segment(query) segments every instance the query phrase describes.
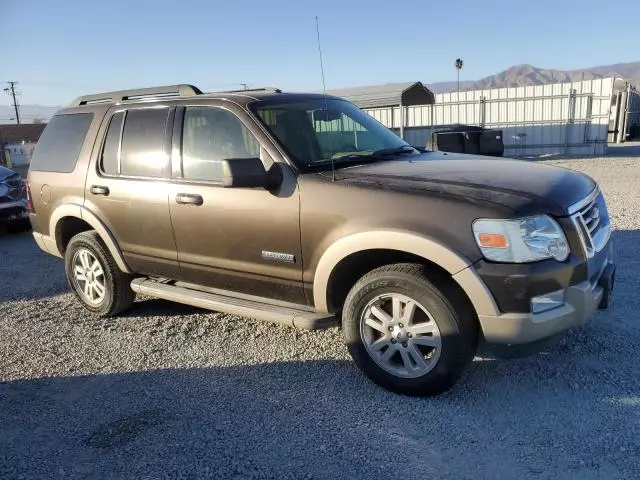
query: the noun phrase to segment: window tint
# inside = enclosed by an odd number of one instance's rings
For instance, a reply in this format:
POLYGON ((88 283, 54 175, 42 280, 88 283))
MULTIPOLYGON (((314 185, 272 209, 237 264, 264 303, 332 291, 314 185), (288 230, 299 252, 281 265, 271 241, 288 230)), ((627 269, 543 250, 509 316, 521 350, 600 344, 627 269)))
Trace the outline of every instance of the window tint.
POLYGON ((118 154, 120 135, 122 124, 124 117, 124 112, 117 112, 112 118, 110 122, 106 137, 102 155, 102 171, 108 174, 115 175, 119 174, 118 154))
POLYGON ((260 146, 257 140, 235 115, 224 109, 212 107, 191 107, 186 109, 184 120, 182 153, 183 152, 183 177, 188 179, 221 181, 221 160, 227 159, 256 157, 260 157, 260 146))
POLYGON ((351 165, 360 158, 364 161, 384 161, 373 154, 379 150, 400 148, 409 145, 368 114, 349 102, 333 98, 312 98, 308 100, 263 101, 254 103, 252 107, 264 124, 278 140, 292 159, 303 172, 330 169, 332 163, 338 168, 351 165))
POLYGON ((310 112, 315 133, 319 143, 323 158, 329 158, 329 152, 341 152, 364 151, 382 149, 385 145, 381 139, 373 135, 364 127, 358 122, 344 113, 339 112, 338 118, 329 120, 322 118, 323 110, 310 112))
POLYGON ((68 173, 74 170, 82 145, 93 118, 93 114, 89 113, 81 114, 57 115, 50 120, 39 140, 30 164, 30 169, 36 171, 44 171, 68 173))
POLYGON ((122 139, 120 174, 128 176, 159 177, 164 176, 169 158, 164 148, 164 137, 169 109, 165 108, 159 109, 129 110, 126 115, 122 139))

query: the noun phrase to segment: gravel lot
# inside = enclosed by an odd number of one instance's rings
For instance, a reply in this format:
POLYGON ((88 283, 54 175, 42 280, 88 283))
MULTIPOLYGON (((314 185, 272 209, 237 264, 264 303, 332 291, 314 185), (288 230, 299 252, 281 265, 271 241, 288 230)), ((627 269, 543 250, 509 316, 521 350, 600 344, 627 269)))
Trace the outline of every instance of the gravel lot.
POLYGON ((591 175, 599 181, 607 197, 616 231, 614 237, 618 270, 613 309, 599 314, 585 327, 569 333, 558 345, 536 356, 508 361, 477 359, 455 389, 435 399, 403 398, 379 389, 365 379, 350 361, 339 329, 305 332, 149 299, 140 299, 132 311, 117 319, 98 320, 86 314, 68 293, 61 261, 38 251, 29 234, 0 236, 0 478, 348 478, 543 479, 547 478, 622 479, 640 478, 640 252, 640 157, 628 157, 621 149, 616 156, 604 159, 550 161, 591 175))

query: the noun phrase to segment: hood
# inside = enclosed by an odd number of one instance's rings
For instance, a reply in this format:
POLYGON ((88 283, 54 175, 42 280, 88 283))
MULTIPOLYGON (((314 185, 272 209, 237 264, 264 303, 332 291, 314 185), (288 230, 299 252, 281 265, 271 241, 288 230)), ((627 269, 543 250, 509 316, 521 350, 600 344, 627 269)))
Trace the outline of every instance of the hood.
POLYGON ((336 172, 336 179, 354 184, 374 185, 380 188, 408 191, 422 191, 434 194, 459 197, 459 199, 498 205, 510 209, 517 215, 530 215, 538 213, 546 213, 558 216, 568 215, 567 208, 589 195, 597 185, 590 177, 576 171, 529 161, 436 152, 429 152, 407 158, 380 162, 341 169, 336 172))

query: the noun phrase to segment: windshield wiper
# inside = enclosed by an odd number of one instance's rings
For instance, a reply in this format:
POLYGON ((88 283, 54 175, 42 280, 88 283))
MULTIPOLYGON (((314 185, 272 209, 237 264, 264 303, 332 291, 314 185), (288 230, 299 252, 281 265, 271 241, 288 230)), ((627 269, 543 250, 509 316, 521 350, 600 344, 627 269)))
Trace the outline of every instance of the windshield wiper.
POLYGON ((404 146, 376 150, 370 154, 375 157, 381 157, 400 154, 415 153, 416 149, 408 145, 402 145, 404 146))
MULTIPOLYGON (((368 153, 355 153, 341 155, 333 159, 333 164, 339 169, 348 165, 372 163, 377 162, 386 157, 393 155, 412 153, 417 153, 416 149, 408 145, 402 145, 404 146, 375 150, 368 153)), ((314 162, 308 166, 318 167, 319 166, 328 165, 332 163, 331 159, 324 159, 324 160, 314 162)))

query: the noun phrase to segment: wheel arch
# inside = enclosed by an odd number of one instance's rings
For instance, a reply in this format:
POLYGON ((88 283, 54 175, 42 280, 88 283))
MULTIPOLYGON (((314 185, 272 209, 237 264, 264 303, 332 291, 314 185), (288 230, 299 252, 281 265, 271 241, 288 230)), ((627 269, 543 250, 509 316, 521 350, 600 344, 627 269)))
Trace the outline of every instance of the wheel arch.
POLYGON ((338 240, 329 246, 320 259, 314 275, 313 292, 314 305, 317 311, 330 313, 335 310, 333 295, 334 282, 340 277, 341 269, 346 265, 357 265, 358 256, 373 253, 376 259, 371 269, 389 263, 399 263, 413 260, 430 266, 436 274, 445 274, 452 279, 467 297, 478 315, 487 313, 494 314, 499 311, 493 298, 483 282, 471 266, 472 262, 433 239, 408 232, 387 230, 356 233, 338 240))
POLYGON ((87 209, 78 204, 65 204, 57 207, 51 215, 49 225, 49 233, 53 235, 57 252, 51 252, 63 258, 65 247, 64 241, 66 238, 63 229, 67 222, 73 222, 76 234, 77 233, 91 229, 96 231, 112 256, 116 264, 121 271, 125 273, 132 273, 126 263, 116 240, 109 230, 97 216, 87 209), (79 228, 82 223, 91 228, 81 229, 79 228))

